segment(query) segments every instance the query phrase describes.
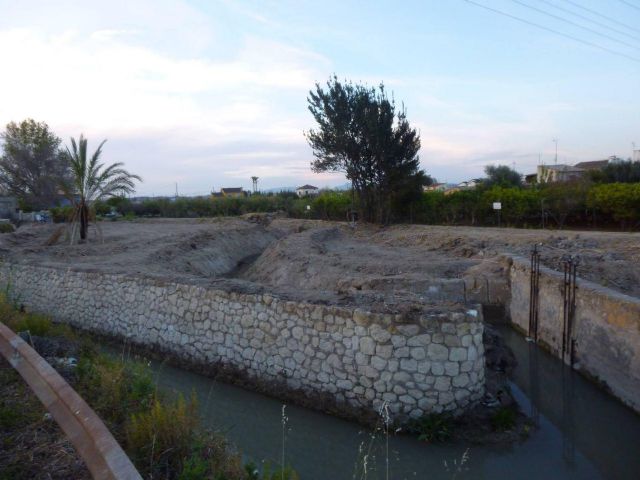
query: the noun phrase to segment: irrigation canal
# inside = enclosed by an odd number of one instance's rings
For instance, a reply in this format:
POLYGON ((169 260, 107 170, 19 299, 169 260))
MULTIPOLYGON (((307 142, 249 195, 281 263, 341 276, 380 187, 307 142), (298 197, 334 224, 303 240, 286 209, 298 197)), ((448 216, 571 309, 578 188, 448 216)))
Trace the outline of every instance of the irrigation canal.
MULTIPOLYGON (((285 458, 305 480, 348 479, 386 479, 386 458, 391 479, 486 479, 507 478, 530 479, 640 479, 640 417, 578 374, 563 367, 561 362, 528 342, 519 334, 505 326, 500 328, 506 342, 515 353, 518 363, 512 377, 512 389, 521 407, 538 425, 526 440, 509 446, 447 445, 429 445, 407 436, 390 436, 387 444, 383 435, 374 436, 354 423, 292 405, 286 406, 285 458), (368 454, 366 477, 362 475, 364 454, 368 454), (459 466, 466 450, 468 458, 460 470, 459 466)), ((279 464, 282 453, 282 405, 280 401, 193 373, 165 365, 154 364, 160 388, 182 392, 188 396, 193 390, 197 393, 205 425, 222 431, 251 461, 279 464)))

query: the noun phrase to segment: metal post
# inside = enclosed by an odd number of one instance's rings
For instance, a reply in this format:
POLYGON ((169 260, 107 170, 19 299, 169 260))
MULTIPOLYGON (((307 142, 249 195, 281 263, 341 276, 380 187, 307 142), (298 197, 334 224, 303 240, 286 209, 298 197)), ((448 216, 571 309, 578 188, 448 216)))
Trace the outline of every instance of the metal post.
POLYGON ((538 339, 538 329, 539 307, 538 301, 539 299, 539 283, 540 273, 539 269, 540 261, 540 257, 537 245, 534 245, 531 253, 530 274, 530 291, 529 314, 529 338, 530 336, 536 343, 538 339))
POLYGON ((563 283, 563 329, 561 359, 571 367, 573 367, 574 361, 575 340, 573 334, 575 320, 576 300, 577 278, 577 266, 580 260, 576 257, 568 256, 563 259, 563 268, 564 272, 563 283))

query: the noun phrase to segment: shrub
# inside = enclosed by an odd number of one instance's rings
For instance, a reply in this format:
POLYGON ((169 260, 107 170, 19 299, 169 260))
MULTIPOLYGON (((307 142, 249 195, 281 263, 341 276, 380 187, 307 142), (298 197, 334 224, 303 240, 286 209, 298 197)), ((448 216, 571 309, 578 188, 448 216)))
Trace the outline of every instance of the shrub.
POLYGON ((54 207, 50 209, 51 215, 52 215, 52 219, 54 223, 62 223, 70 221, 72 217, 74 211, 73 207, 69 206, 63 207, 54 207))
POLYGON ((8 222, 4 222, 0 223, 0 233, 11 233, 15 231, 15 229, 14 225, 8 222))
POLYGON ((430 443, 447 441, 451 438, 453 425, 452 419, 450 415, 444 413, 442 414, 430 414, 411 421, 408 425, 408 431, 418 435, 419 440, 430 443))
MULTIPOLYGON (((181 395, 173 402, 166 402, 162 403, 156 399, 150 409, 133 415, 126 428, 127 442, 127 449, 138 465, 149 463, 149 477, 161 477, 164 472, 182 472, 184 466, 183 462, 191 457, 191 450, 195 439, 196 429, 198 422, 197 405, 194 397, 187 403, 181 395)), ((197 462, 189 465, 188 469, 198 468, 197 462)))
POLYGON ((602 215, 611 217, 615 221, 620 223, 622 227, 640 221, 640 183, 613 183, 594 186, 588 193, 587 204, 602 215))

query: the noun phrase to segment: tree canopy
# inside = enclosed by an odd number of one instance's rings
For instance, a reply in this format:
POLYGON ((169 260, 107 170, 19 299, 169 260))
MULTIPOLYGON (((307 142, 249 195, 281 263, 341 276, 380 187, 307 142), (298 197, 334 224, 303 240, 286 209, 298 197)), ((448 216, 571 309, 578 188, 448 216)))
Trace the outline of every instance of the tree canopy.
POLYGON ((522 184, 522 177, 520 173, 505 165, 494 166, 490 165, 485 167, 485 173, 488 177, 483 180, 483 184, 488 187, 498 186, 503 188, 516 187, 520 187, 522 184))
POLYGON ((593 181, 597 183, 636 183, 640 182, 640 161, 633 161, 629 159, 627 160, 608 163, 605 167, 600 170, 594 170, 590 172, 590 176, 593 181))
POLYGON ((359 203, 359 210, 364 220, 382 223, 390 222, 392 216, 399 215, 406 199, 412 198, 420 193, 423 185, 429 183, 429 178, 420 168, 418 153, 420 146, 419 133, 409 125, 404 107, 397 108, 393 99, 389 99, 383 84, 376 88, 340 81, 334 76, 327 82, 326 87, 316 84, 316 89, 309 92, 308 107, 317 124, 317 128, 306 132, 306 137, 313 150, 315 159, 310 166, 314 172, 342 171, 351 182, 359 203))
POLYGON ((0 184, 8 193, 17 197, 23 208, 39 209, 51 207, 61 197, 58 193, 59 184, 69 177, 69 166, 66 157, 60 148, 61 139, 54 134, 45 122, 36 122, 32 118, 18 123, 10 122, 1 136, 3 141, 2 152, 0 159, 0 184))

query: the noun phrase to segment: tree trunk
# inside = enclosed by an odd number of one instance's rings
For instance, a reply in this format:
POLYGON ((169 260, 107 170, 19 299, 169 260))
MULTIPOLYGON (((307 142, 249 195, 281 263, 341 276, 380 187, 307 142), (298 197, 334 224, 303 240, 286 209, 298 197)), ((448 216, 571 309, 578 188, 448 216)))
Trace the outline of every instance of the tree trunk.
POLYGON ((87 237, 88 226, 89 220, 89 215, 88 208, 84 202, 82 202, 80 208, 80 238, 83 242, 87 237))

